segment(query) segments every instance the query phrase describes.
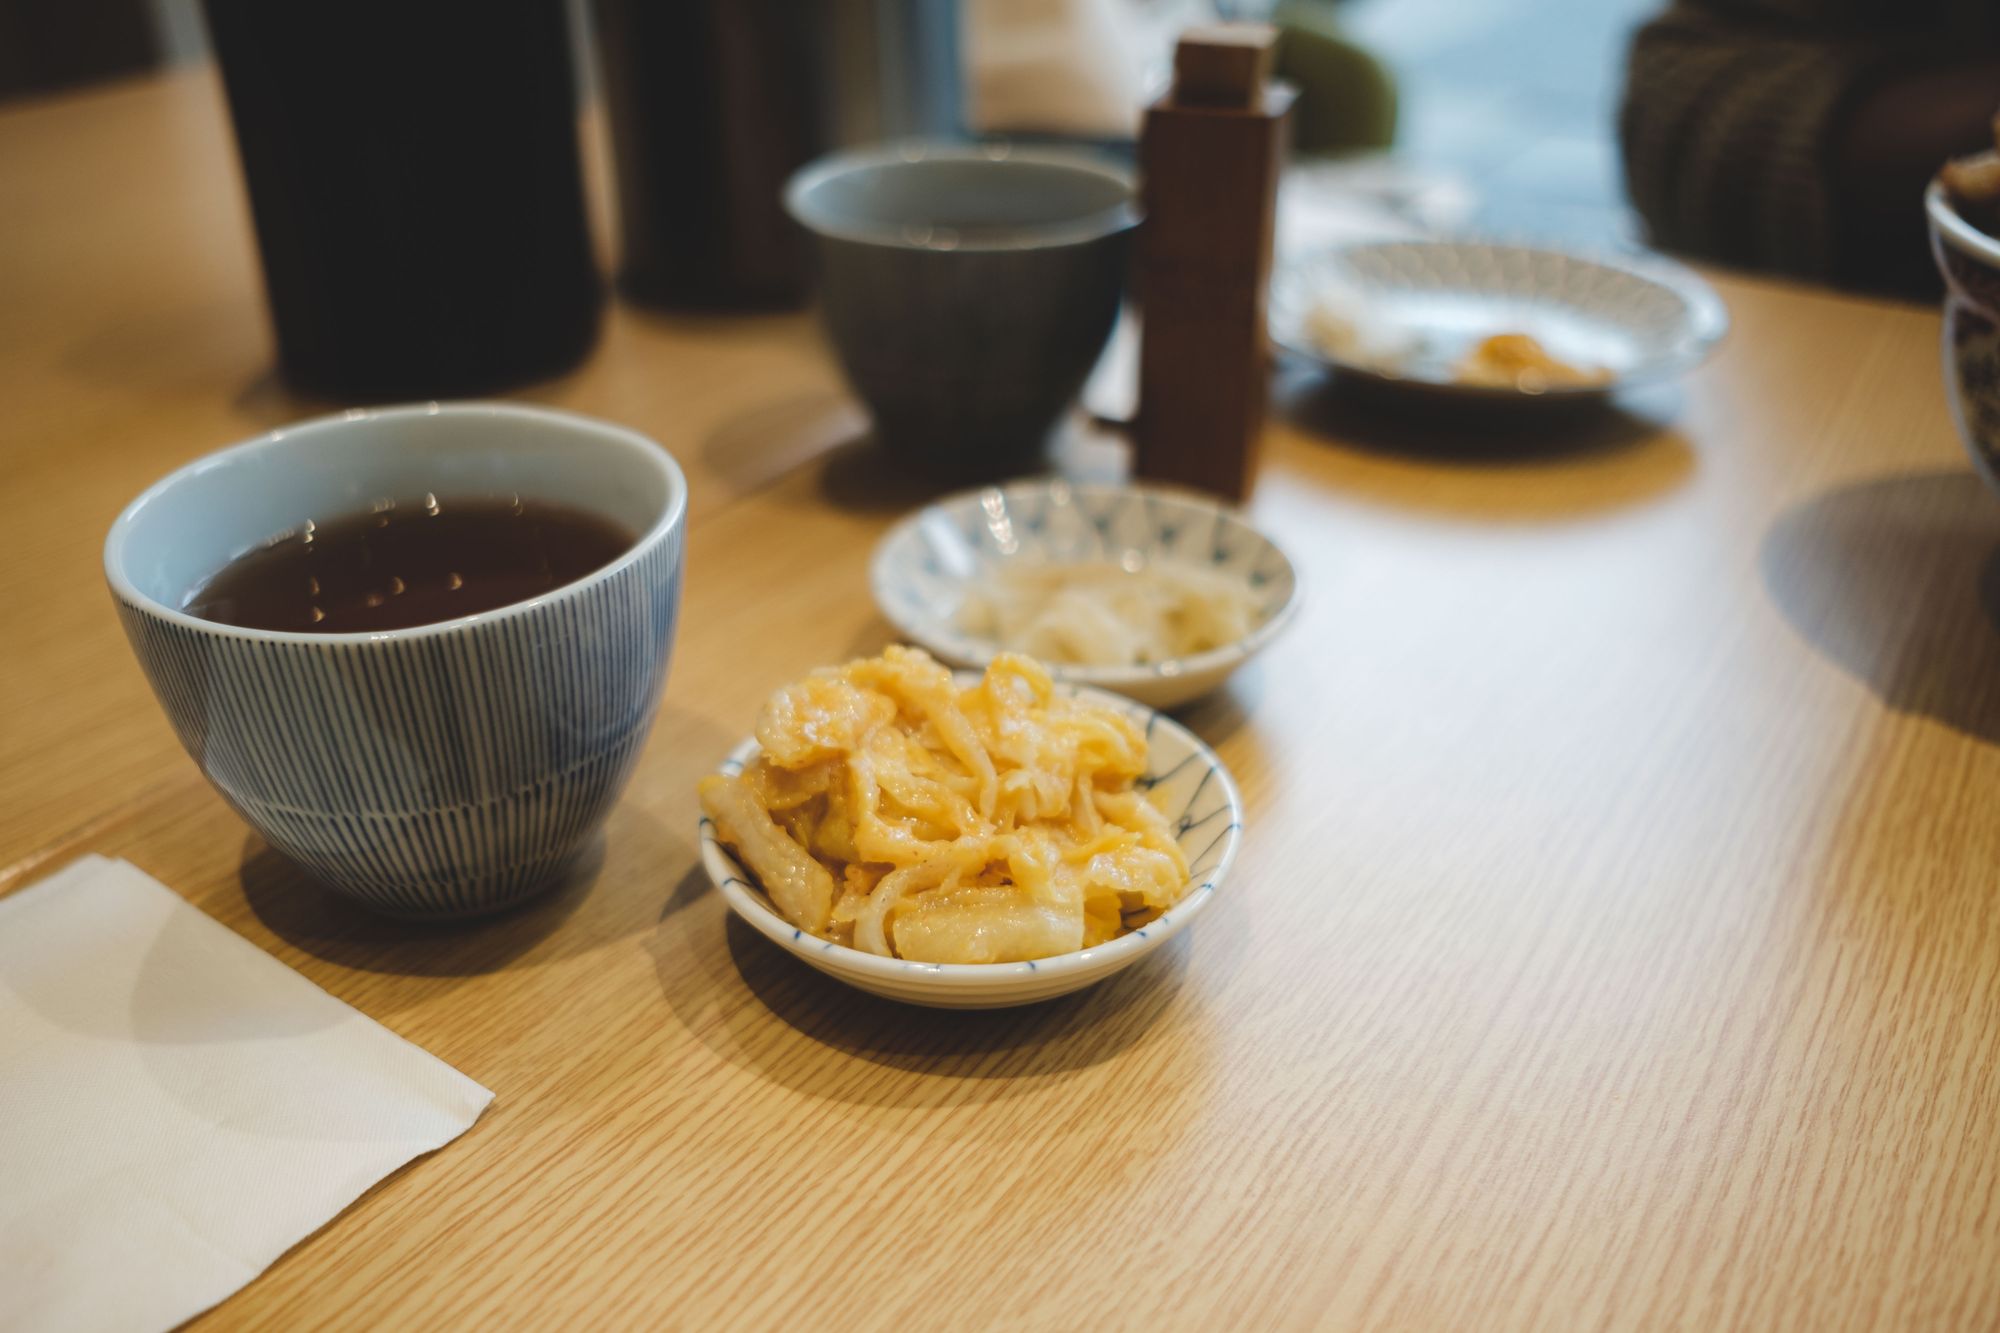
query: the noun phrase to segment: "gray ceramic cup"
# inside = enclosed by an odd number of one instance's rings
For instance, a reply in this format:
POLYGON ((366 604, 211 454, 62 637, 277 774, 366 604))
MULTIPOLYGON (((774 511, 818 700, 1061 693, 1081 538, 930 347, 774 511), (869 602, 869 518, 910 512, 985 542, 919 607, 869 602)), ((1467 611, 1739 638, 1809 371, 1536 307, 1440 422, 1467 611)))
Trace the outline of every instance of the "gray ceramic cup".
POLYGON ((554 883, 584 849, 623 789, 657 709, 678 614, 687 487, 675 461, 655 443, 629 430, 563 413, 500 404, 431 405, 346 413, 286 428, 198 460, 153 485, 118 517, 105 543, 105 571, 129 640, 183 744, 217 790, 267 842, 327 885, 384 912, 411 917, 467 917, 503 909, 554 883), (441 497, 519 494, 593 511, 635 533, 634 545, 605 568, 528 600, 448 621, 389 631, 315 634, 250 629, 200 619, 182 610, 191 591, 238 554, 306 521, 360 511, 383 499, 419 502, 429 491, 441 497))
POLYGON ((1003 476, 1036 466, 1053 429, 1076 399, 1116 320, 1138 208, 1129 172, 1087 156, 972 146, 900 145, 838 153, 805 167, 787 184, 786 207, 816 237, 822 315, 846 374, 873 414, 876 437, 898 460, 929 475, 961 480, 1003 476))

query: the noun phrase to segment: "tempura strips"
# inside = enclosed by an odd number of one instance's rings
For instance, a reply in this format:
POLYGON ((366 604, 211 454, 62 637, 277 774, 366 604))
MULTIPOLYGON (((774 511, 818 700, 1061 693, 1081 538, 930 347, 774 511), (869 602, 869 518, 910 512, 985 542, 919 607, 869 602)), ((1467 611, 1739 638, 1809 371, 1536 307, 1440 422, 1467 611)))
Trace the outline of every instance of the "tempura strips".
POLYGON ((816 673, 774 694, 756 726, 761 755, 738 777, 710 777, 700 787, 704 809, 782 914, 800 929, 877 954, 935 962, 980 963, 1042 958, 1100 943, 1158 916, 1186 892, 1188 867, 1165 818, 1134 785, 1146 770, 1146 735, 1122 712, 1056 694, 1045 669, 1026 657, 1002 656, 976 687, 960 688, 946 669, 917 649, 891 648, 883 656, 816 673))

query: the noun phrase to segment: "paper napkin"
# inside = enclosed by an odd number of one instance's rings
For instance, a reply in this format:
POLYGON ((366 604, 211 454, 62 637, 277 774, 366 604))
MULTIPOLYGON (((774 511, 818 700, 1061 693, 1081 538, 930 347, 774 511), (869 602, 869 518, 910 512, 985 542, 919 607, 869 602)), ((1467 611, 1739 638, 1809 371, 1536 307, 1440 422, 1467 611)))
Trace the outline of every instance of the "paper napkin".
POLYGON ((0 901, 0 1330, 166 1329, 224 1299, 399 1166, 456 1138, 479 1117, 493 1093, 316 987, 125 862, 93 856, 0 901))

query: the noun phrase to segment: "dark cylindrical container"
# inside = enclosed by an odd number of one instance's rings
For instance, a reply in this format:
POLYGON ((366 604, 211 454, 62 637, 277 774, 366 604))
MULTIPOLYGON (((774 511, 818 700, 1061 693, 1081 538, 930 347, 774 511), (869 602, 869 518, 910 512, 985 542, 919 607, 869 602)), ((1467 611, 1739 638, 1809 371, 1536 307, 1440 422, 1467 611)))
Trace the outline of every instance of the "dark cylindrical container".
POLYGON ((211 35, 222 69, 256 226, 283 377, 297 389, 338 398, 432 397, 484 391, 566 370, 587 353, 598 328, 603 294, 590 249, 577 138, 577 111, 565 12, 561 0, 493 0, 477 6, 428 0, 203 0, 211 35))
POLYGON ((621 228, 620 286, 636 300, 669 308, 721 310, 788 307, 804 302, 810 272, 804 239, 783 212, 779 195, 789 174, 822 151, 828 133, 826 5, 798 0, 595 0, 593 11, 616 170, 621 228))

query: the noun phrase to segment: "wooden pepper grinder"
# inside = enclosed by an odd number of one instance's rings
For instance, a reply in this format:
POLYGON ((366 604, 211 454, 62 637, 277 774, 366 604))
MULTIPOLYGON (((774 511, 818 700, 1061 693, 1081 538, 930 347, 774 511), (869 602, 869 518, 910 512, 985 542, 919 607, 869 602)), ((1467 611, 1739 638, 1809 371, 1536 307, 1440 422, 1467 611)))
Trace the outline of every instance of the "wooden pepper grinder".
POLYGON ((1136 283, 1142 322, 1135 472, 1142 478, 1184 484, 1242 501, 1252 488, 1269 385, 1266 295, 1272 258, 1278 179, 1285 155, 1295 89, 1270 80, 1276 32, 1269 25, 1244 23, 1201 27, 1185 33, 1176 47, 1174 86, 1146 114, 1139 152, 1145 220, 1140 232, 1136 283))

